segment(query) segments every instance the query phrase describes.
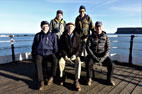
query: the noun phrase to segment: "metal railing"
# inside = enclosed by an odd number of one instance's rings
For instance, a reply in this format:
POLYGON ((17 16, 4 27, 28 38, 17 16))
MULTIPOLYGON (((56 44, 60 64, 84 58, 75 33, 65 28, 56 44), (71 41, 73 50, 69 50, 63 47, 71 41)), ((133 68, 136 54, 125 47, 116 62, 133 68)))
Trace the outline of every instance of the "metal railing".
POLYGON ((129 41, 130 44, 129 48, 117 47, 110 47, 113 49, 124 49, 129 50, 129 57, 128 62, 131 66, 133 64, 132 59, 133 61, 133 52, 134 50, 137 51, 142 51, 142 49, 135 49, 133 48, 134 44, 135 43, 142 43, 142 40, 141 42, 134 42, 134 38, 137 37, 141 37, 142 39, 142 36, 133 35, 129 36, 113 35, 107 35, 110 37, 130 37, 130 40, 128 41, 123 40, 125 41, 111 40, 111 42, 117 43, 122 42, 120 43, 124 42, 122 43, 128 43, 129 41))
MULTIPOLYGON (((128 59, 129 64, 133 64, 132 60, 133 58, 133 50, 140 51, 142 51, 142 49, 135 49, 133 48, 134 44, 132 43, 142 43, 142 42, 135 42, 133 41, 135 37, 141 37, 142 39, 142 36, 138 36, 134 35, 128 36, 114 35, 108 35, 109 38, 113 37, 117 38, 118 37, 126 37, 124 38, 129 37, 130 37, 130 40, 129 41, 123 40, 124 41, 120 40, 111 40, 112 43, 118 43, 119 45, 119 42, 124 43, 130 43, 130 44, 129 48, 119 47, 114 47, 114 46, 110 48, 115 49, 117 50, 118 49, 124 49, 129 50, 129 61, 128 59)), ((11 48, 6 47, 4 48, 0 48, 0 50, 11 49, 12 55, 12 60, 14 63, 15 59, 15 48, 18 48, 30 47, 30 45, 28 46, 15 46, 17 47, 14 46, 14 42, 18 42, 25 41, 25 42, 29 41, 33 42, 33 40, 21 40, 23 39, 19 40, 14 40, 14 37, 19 37, 21 36, 8 35, 4 37, 10 37, 10 40, 8 41, 0 41, 3 42, 7 42, 11 43, 11 48)), ((27 36, 23 36, 21 37, 25 37, 27 36)))

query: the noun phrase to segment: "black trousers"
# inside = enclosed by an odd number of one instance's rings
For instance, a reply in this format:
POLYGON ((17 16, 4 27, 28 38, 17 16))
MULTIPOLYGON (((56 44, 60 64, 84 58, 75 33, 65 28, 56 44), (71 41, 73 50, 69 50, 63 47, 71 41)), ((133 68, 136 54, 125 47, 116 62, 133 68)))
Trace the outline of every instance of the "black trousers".
POLYGON ((46 76, 47 75, 49 74, 45 73, 45 69, 49 69, 46 67, 48 67, 48 63, 51 62, 51 77, 54 77, 56 75, 57 61, 58 63, 56 56, 53 54, 46 56, 36 55, 34 58, 35 63, 36 67, 37 74, 39 82, 40 81, 44 81, 44 72, 46 76))
MULTIPOLYGON (((108 71, 107 76, 107 80, 111 80, 111 79, 113 72, 114 68, 114 64, 110 58, 108 56, 102 63, 103 66, 106 66, 108 71)), ((92 78, 92 72, 93 64, 96 62, 92 57, 88 56, 87 57, 86 67, 87 71, 87 76, 88 78, 92 78)))

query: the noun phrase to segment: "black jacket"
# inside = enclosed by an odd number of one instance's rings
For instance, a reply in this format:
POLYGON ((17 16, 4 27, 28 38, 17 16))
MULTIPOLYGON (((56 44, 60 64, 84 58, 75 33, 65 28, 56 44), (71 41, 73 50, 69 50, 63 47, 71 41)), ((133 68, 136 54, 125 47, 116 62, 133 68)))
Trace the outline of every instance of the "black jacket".
POLYGON ((110 41, 105 32, 103 30, 102 33, 99 35, 95 34, 97 33, 92 33, 92 35, 90 35, 87 41, 87 45, 86 43, 87 47, 87 51, 89 55, 95 59, 100 58, 104 60, 104 58, 105 60, 108 55, 109 55, 110 49, 110 41))
POLYGON ((81 52, 81 41, 80 36, 76 33, 78 32, 73 31, 72 44, 72 46, 70 46, 69 42, 70 44, 70 39, 68 33, 67 35, 67 31, 65 31, 61 37, 59 43, 59 52, 60 56, 63 56, 63 58, 66 54, 69 58, 70 57, 73 55, 79 56, 81 52))

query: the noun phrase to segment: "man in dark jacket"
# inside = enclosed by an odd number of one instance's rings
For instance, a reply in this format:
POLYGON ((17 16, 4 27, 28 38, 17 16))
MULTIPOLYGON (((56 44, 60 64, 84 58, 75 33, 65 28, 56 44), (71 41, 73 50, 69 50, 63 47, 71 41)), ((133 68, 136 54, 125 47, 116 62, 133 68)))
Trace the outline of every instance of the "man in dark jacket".
POLYGON ((80 35, 81 39, 82 48, 82 52, 81 56, 87 56, 86 47, 86 43, 87 39, 90 34, 90 31, 94 32, 94 25, 90 16, 85 13, 86 11, 86 9, 82 4, 79 9, 79 14, 80 12, 79 16, 76 17, 75 23, 76 29, 75 27, 76 32, 80 35))
POLYGON ((55 76, 56 72, 57 63, 57 59, 55 55, 58 50, 57 43, 57 36, 53 33, 49 32, 49 23, 46 21, 42 21, 41 24, 41 30, 42 28, 41 32, 40 32, 35 35, 32 47, 32 56, 36 65, 37 72, 38 76, 38 79, 40 83, 40 87, 39 90, 43 90, 44 89, 44 85, 43 70, 44 69, 43 66, 47 68, 47 61, 51 62, 52 67, 50 79, 49 78, 48 85, 50 85, 53 81, 53 77, 55 76))
MULTIPOLYGON (((60 57, 61 57, 59 61, 60 76, 62 80, 63 75, 63 72, 65 68, 65 63, 68 62, 68 64, 75 64, 75 79, 74 83, 77 90, 78 89, 80 92, 81 88, 78 80, 80 79, 81 67, 81 65, 82 61, 81 63, 80 59, 79 55, 80 57, 81 44, 79 35, 74 31, 75 25, 72 23, 68 23, 67 26, 67 31, 65 31, 63 35, 61 37, 59 45, 59 49, 60 57)), ((63 85, 63 83, 61 80, 61 83, 59 84, 63 85)))
POLYGON ((91 85, 92 80, 91 78, 93 63, 94 63, 98 62, 104 64, 102 65, 106 66, 108 71, 107 76, 107 80, 108 84, 115 85, 115 84, 111 79, 113 71, 114 64, 113 63, 109 57, 107 56, 109 56, 110 48, 110 41, 106 34, 106 32, 102 31, 102 22, 98 21, 95 24, 95 26, 96 32, 93 32, 92 35, 90 35, 87 41, 87 49, 88 55, 87 60, 88 58, 87 62, 88 61, 86 65, 87 69, 88 85, 91 85))

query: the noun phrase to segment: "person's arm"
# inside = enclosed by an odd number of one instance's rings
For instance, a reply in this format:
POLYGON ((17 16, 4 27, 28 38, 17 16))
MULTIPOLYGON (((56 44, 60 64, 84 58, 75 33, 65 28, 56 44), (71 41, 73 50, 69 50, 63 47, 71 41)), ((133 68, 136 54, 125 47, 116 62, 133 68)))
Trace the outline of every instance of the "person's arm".
POLYGON ((53 28, 53 20, 51 20, 50 23, 50 32, 52 32, 53 28))
POLYGON ((99 61, 95 54, 93 52, 90 47, 91 47, 91 41, 90 37, 89 37, 86 44, 86 49, 89 55, 96 60, 99 61))
POLYGON ((33 44, 32 43, 32 48, 31 55, 32 53, 32 58, 36 55, 36 51, 37 43, 37 33, 34 37, 33 44))
POLYGON ((89 30, 92 30, 90 31, 95 32, 95 27, 92 20, 90 16, 89 17, 89 30))
POLYGON ((53 50, 55 55, 58 51, 58 45, 57 41, 57 37, 54 33, 53 37, 54 37, 53 50))
POLYGON ((110 47, 110 41, 108 37, 106 37, 105 49, 106 49, 104 56, 101 58, 100 62, 103 62, 107 57, 108 55, 109 57, 110 47))

